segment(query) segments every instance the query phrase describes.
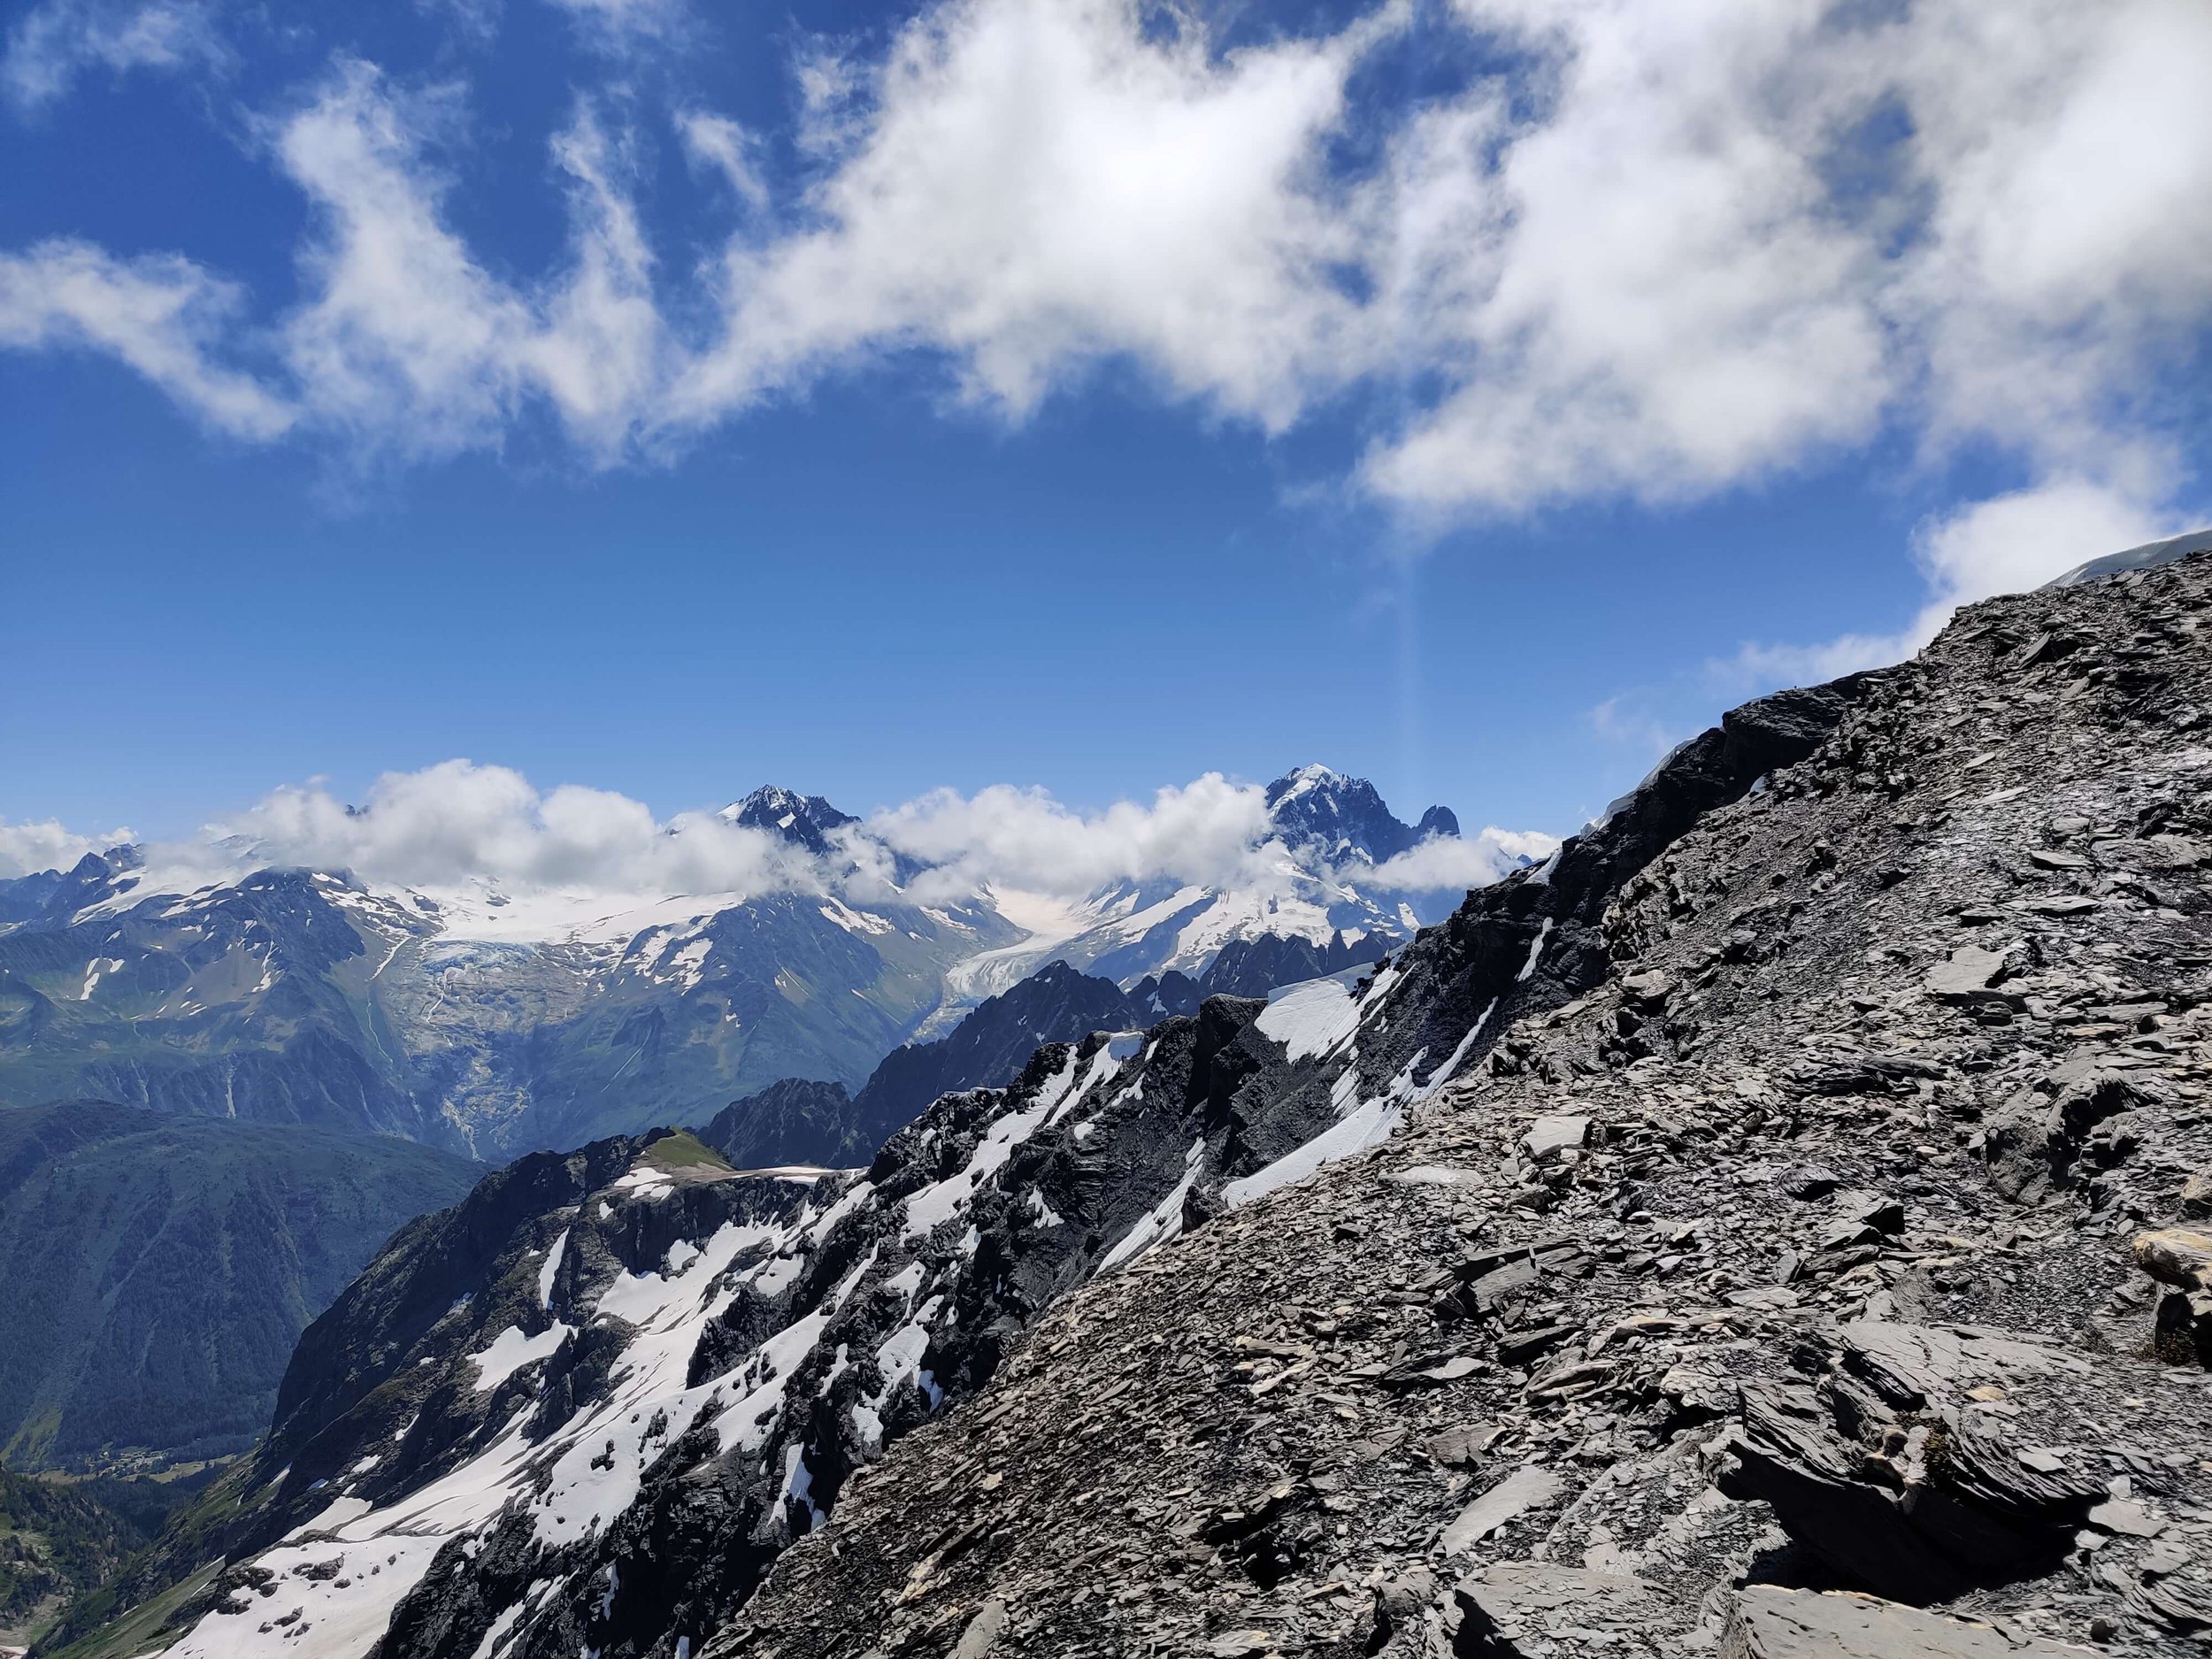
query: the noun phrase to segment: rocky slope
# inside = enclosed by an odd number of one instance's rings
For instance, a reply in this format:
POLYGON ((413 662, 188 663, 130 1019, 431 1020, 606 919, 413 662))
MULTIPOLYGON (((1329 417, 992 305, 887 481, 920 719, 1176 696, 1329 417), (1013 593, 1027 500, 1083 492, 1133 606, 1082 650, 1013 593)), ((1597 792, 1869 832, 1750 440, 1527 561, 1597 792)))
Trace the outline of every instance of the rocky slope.
POLYGON ((501 1652, 659 1651, 726 1624, 776 1555, 834 1506, 847 1475, 893 1440, 989 1381, 1010 1343, 1067 1291, 1388 1135, 1409 1107, 1436 1094, 1523 1005, 1557 1001, 1563 979, 1594 972, 1586 933, 1602 891, 1701 810, 1740 794, 1763 770, 1804 755, 1842 714, 1842 696, 1819 693, 1744 710, 1547 870, 1484 892, 1394 962, 1298 986, 1271 1002, 1219 996, 1141 1032, 1046 1046, 1010 1087, 949 1095, 886 1145, 865 1171, 736 1171, 690 1157, 680 1179, 653 1146, 609 1141, 569 1158, 532 1158, 491 1179, 458 1211, 404 1236, 302 1342, 268 1446, 234 1484, 240 1511, 223 1539, 233 1566, 217 1583, 174 1555, 169 1577, 200 1587, 159 1605, 187 1652, 346 1653, 385 1628, 385 1655, 464 1651, 495 1636, 501 1652))
POLYGON ((1090 1033, 1150 1023, 1121 987, 1055 962, 970 1012, 950 1033, 934 1041, 902 1046, 885 1057, 861 1089, 849 1096, 841 1084, 787 1079, 756 1094, 733 1102, 699 1133, 741 1169, 792 1160, 841 1167, 866 1164, 879 1146, 942 1094, 982 1087, 1002 1087, 1017 1078, 1038 1047, 1048 1041, 1075 1041, 1090 1033))
POLYGON ((1199 980, 1172 970, 1125 991, 1111 980, 1084 974, 1056 959, 971 1011, 949 1033, 933 1041, 902 1046, 887 1056, 856 1094, 836 1083, 788 1079, 733 1102, 700 1131, 702 1138, 741 1168, 792 1161, 844 1166, 866 1163, 878 1147, 942 1094, 1008 1085, 1044 1043, 1078 1041, 1092 1032, 1141 1029, 1168 1015, 1194 1015, 1209 995, 1225 995, 1264 998, 1279 987, 1374 962, 1386 941, 1371 937, 1352 945, 1335 935, 1325 946, 1271 934, 1230 943, 1199 980))
POLYGON ((129 1551, 145 1541, 129 1522, 91 1498, 58 1483, 21 1476, 0 1468, 0 1646, 19 1645, 36 1634, 67 1600, 94 1590, 114 1571, 129 1551))
POLYGON ((2199 1652, 2212 1623, 2212 561, 1973 607, 1918 661, 1847 687, 1833 733, 1531 940, 1529 999, 1482 1057, 1383 1148, 1228 1217, 1063 1302, 1002 1367, 993 1386, 849 1484, 831 1525, 791 1551, 709 1655, 949 1654, 1982 1655, 2199 1652))
POLYGON ((0 1457, 15 1469, 110 1462, 143 1453, 171 1458, 240 1452, 261 1431, 299 1333, 339 1294, 404 1221, 456 1201, 482 1173, 480 1167, 442 1152, 384 1138, 166 1115, 104 1102, 83 1102, 0 1113, 0 1457))
POLYGON ((1971 1655, 2183 1651, 2212 1624, 2212 1248, 2205 1000, 2212 995, 2212 561, 2200 559, 1970 609, 1915 664, 1740 709, 1544 865, 1485 889, 1382 965, 1040 1051, 1014 1085, 942 1098, 860 1171, 734 1171, 687 1137, 526 1160, 403 1236, 302 1340, 267 1446, 239 1479, 226 1568, 188 1574, 160 1617, 182 1655, 573 1655, 956 1654, 1971 1655))

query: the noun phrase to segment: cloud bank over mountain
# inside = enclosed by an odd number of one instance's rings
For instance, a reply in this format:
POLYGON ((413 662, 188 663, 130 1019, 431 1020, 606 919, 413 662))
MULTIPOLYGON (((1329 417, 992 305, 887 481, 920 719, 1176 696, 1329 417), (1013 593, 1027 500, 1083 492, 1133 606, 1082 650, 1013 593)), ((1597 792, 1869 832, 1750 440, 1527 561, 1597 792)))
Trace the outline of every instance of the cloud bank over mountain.
MULTIPOLYGON (((1094 811, 1077 810, 1040 789, 995 785, 968 795, 943 788, 828 831, 826 857, 787 836, 705 810, 658 817, 645 803, 615 792, 565 783, 542 791, 517 770, 458 759, 380 777, 358 803, 345 803, 323 782, 282 787, 185 840, 151 843, 144 856, 166 886, 220 880, 246 869, 276 864, 349 872, 368 881, 422 889, 482 886, 518 894, 560 889, 636 901, 672 895, 826 893, 867 902, 900 888, 919 902, 944 902, 987 890, 1070 904, 1116 881, 1291 892, 1303 878, 1270 819, 1265 787, 1211 774, 1094 811)), ((1438 892, 1479 885, 1553 849, 1550 836, 1489 828, 1472 837, 1432 839, 1377 865, 1349 854, 1338 861, 1347 878, 1385 891, 1438 892)), ((52 821, 0 826, 0 877, 67 866, 85 854, 132 839, 127 830, 104 837, 79 834, 52 821)))

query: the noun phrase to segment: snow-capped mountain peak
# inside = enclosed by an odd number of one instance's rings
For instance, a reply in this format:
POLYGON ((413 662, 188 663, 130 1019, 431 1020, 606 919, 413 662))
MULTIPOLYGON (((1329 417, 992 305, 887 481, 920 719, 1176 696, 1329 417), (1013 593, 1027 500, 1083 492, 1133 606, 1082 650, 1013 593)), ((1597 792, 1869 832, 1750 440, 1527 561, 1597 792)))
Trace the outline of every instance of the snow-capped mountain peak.
POLYGON ((830 851, 829 833, 859 821, 819 796, 803 796, 780 786, 765 785, 723 810, 719 816, 732 824, 775 834, 817 855, 826 856, 830 851))
POLYGON ((1434 835, 1458 836, 1457 818, 1445 807, 1431 807, 1416 827, 1395 818, 1372 783, 1317 764, 1302 766, 1269 785, 1265 795, 1270 824, 1288 847, 1315 850, 1332 862, 1359 860, 1379 864, 1434 835))

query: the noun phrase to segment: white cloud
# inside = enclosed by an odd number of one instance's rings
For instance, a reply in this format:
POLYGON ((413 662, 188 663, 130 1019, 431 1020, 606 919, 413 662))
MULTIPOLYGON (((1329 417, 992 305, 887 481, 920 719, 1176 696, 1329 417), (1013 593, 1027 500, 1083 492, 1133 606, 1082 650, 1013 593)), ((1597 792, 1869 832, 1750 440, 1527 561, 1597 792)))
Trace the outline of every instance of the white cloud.
POLYGON ((1039 789, 994 785, 969 796, 944 788, 870 817, 867 831, 888 847, 940 868, 932 887, 946 894, 990 885, 1073 898, 1116 880, 1168 877, 1204 886, 1258 879, 1274 861, 1256 853, 1268 825, 1263 789, 1208 773, 1187 787, 1161 788, 1149 804, 1125 801, 1086 817, 1039 789))
POLYGON ((236 818, 211 826, 204 843, 235 846, 234 859, 353 872, 367 879, 434 888, 480 879, 518 889, 574 888, 641 898, 682 893, 759 892, 819 889, 826 874, 778 838, 702 813, 658 820, 645 804, 612 792, 565 784, 543 793, 511 769, 453 759, 414 772, 385 773, 357 807, 346 805, 320 785, 280 788, 236 818))
MULTIPOLYGON (((50 307, 4 336, 19 348, 72 339, 123 356, 213 423, 261 436, 311 430, 406 459, 491 447, 546 411, 594 465, 650 457, 763 401, 905 352, 941 363, 967 397, 1017 419, 1107 362, 1135 365, 1161 395, 1278 432, 1355 388, 1384 393, 1357 479, 1376 497, 1416 516, 1502 515, 1592 498, 1666 502, 1723 493, 1895 432, 1931 459, 1994 450, 2036 492, 2079 485, 2161 517, 2192 481, 2169 420, 2212 315, 2212 28, 2202 0, 1462 0, 1422 27, 1459 30, 1486 69, 1460 92, 1407 102, 1394 76, 1357 73, 1415 14, 1387 0, 1338 32, 1279 32, 1225 52, 1194 12, 1143 11, 1133 0, 937 0, 872 55, 809 40, 793 53, 800 109, 781 149, 697 110, 672 117, 687 153, 733 186, 713 228, 648 224, 610 88, 584 95, 550 154, 572 222, 568 253, 534 282, 462 237, 439 142, 461 134, 457 95, 407 91, 352 62, 275 127, 269 151, 312 205, 303 304, 277 321, 285 372, 252 385, 207 367, 250 328, 196 266, 126 265, 74 243, 75 256, 199 302, 165 350, 50 307), (714 255, 671 273, 654 257, 655 234, 714 255)), ((573 0, 611 26, 672 15, 661 0, 573 0)))
POLYGON ((691 22, 687 0, 548 0, 552 6, 567 14, 577 26, 584 40, 602 50, 617 54, 667 43, 684 35, 691 22))
POLYGON ((2078 478, 2063 478, 1958 508, 1924 525, 1916 536, 1916 551, 1932 595, 1910 623, 1894 634, 1849 634, 1813 645, 1746 644, 1734 657, 1708 666, 1718 684, 1732 689, 1816 683, 1852 672, 1901 661, 1928 644, 1960 606, 2001 594, 2030 590, 2091 559, 2162 539, 2185 527, 2177 520, 2105 485, 2078 478))
POLYGON ((116 74, 140 68, 176 69, 196 65, 221 66, 231 56, 215 26, 211 7, 188 0, 152 0, 142 4, 114 4, 103 0, 48 0, 24 14, 8 31, 4 58, 0 58, 0 87, 21 112, 34 112, 65 97, 85 72, 104 69, 116 74))
POLYGON ((1433 837, 1381 864, 1363 882, 1389 891, 1432 892, 1479 887, 1493 882, 1528 862, 1540 863, 1559 846, 1557 838, 1538 832, 1509 832, 1488 826, 1472 838, 1433 837))
POLYGON ((760 138, 733 120, 705 111, 688 111, 677 117, 678 129, 692 163, 721 173, 739 202, 750 212, 764 212, 769 207, 770 191, 760 167, 760 138))
POLYGON ((126 262, 81 241, 57 240, 38 243, 21 255, 0 254, 0 346, 30 349, 65 346, 104 351, 125 363, 219 431, 242 438, 269 439, 283 434, 292 424, 293 412, 283 399, 242 372, 224 366, 217 360, 230 319, 240 305, 239 291, 176 256, 153 256, 126 262))
POLYGON ((1666 4, 1463 0, 1467 21, 1508 47, 1539 53, 1553 92, 1535 113, 1508 122, 1488 87, 1413 124, 1384 203, 1402 269, 1421 273, 1399 291, 1405 334, 1422 345, 1413 367, 1444 373, 1455 388, 1367 457, 1365 479, 1382 495, 1423 510, 1517 511, 1554 501, 1618 494, 1658 500, 1702 495, 1870 432, 1889 391, 1890 371, 1870 280, 1878 262, 1830 207, 1819 165, 1839 97, 1819 75, 1823 7, 1808 0, 1677 0, 1666 4))
POLYGON ((693 419, 710 420, 793 380, 887 349, 920 346, 949 354, 970 394, 1018 416, 1087 365, 1123 356, 1149 370, 1166 391, 1279 428, 1299 414, 1313 379, 1340 379, 1363 319, 1333 273, 1360 256, 1354 225, 1326 204, 1320 147, 1341 116, 1346 78, 1376 26, 1320 40, 1287 39, 1220 58, 1192 25, 1164 39, 1128 0, 949 0, 912 22, 866 78, 866 115, 852 111, 854 65, 839 59, 807 61, 814 144, 841 159, 803 204, 811 224, 765 246, 739 242, 728 256, 723 337, 679 382, 677 408, 693 419))
POLYGON ((1929 639, 1957 606, 1999 594, 2023 591, 2040 585, 2091 558, 2159 539, 2177 528, 2151 513, 2143 503, 2105 486, 2078 478, 2063 478, 1961 509, 1925 525, 1917 539, 1917 549, 1935 595, 1912 632, 1929 639))
POLYGON ((2085 8, 2065 0, 2026 0, 1995 7, 1961 3, 1921 8, 1891 42, 1896 92, 1910 107, 1915 129, 1908 150, 1913 184, 1929 194, 1926 233, 1898 270, 1894 309, 1924 355, 1935 434, 1945 438, 1996 436, 2049 469, 2087 472, 2137 489, 2154 488, 2175 458, 2130 410, 2152 388, 2159 351, 2183 345, 2212 306, 2212 111, 2200 92, 2212 71, 2212 12, 2196 0, 2124 0, 2085 8))
POLYGON ((363 446, 413 458, 495 445, 534 397, 549 403, 572 439, 602 461, 621 455, 664 381, 661 319, 650 292, 651 256, 623 185, 624 157, 588 104, 553 142, 553 159, 567 180, 572 234, 571 265, 537 292, 521 292, 488 273, 443 218, 441 201, 449 186, 426 155, 423 136, 455 122, 450 94, 397 95, 371 65, 347 62, 311 103, 280 124, 274 144, 284 169, 316 204, 320 229, 302 257, 312 297, 283 325, 287 357, 312 420, 351 434, 363 446))
MULTIPOLYGON (((549 892, 598 894, 628 905, 672 895, 840 891, 858 901, 887 898, 895 854, 931 867, 907 890, 929 903, 992 890, 1062 908, 1124 879, 1290 892, 1309 885, 1270 830, 1264 789, 1213 774, 1085 813, 1038 789, 995 785, 971 795, 939 789, 836 833, 832 857, 821 861, 779 836, 696 811, 660 818, 645 803, 614 792, 567 784, 544 791, 512 769, 458 759, 379 777, 360 803, 349 805, 319 781, 279 788, 188 841, 156 844, 148 859, 162 882, 188 887, 267 864, 351 872, 366 879, 433 890, 492 886, 516 896, 549 892)), ((1478 885, 1553 849, 1551 837, 1489 829, 1469 841, 1433 840, 1379 867, 1349 872, 1361 887, 1426 892, 1478 885)), ((61 865, 114 840, 72 836, 58 824, 0 826, 0 871, 61 865)))
POLYGON ((47 871, 69 869, 88 854, 98 852, 133 841, 132 831, 119 827, 103 835, 74 834, 53 819, 12 823, 0 818, 0 879, 47 871))

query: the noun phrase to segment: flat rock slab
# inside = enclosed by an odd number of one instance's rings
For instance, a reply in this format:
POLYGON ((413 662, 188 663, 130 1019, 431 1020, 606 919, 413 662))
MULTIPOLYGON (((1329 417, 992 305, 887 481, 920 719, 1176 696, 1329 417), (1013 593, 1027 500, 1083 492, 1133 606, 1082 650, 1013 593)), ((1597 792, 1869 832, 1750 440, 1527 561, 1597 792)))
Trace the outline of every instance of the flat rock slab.
POLYGON ((2055 1344, 2027 1334, 1967 1326, 1930 1326, 1876 1320, 1847 1321, 1840 1328, 1846 1370, 1878 1382, 1893 1395, 1917 1394, 1924 1402, 1978 1385, 2003 1382, 2006 1372, 2085 1375, 2092 1369, 2086 1361, 2055 1344))
POLYGON ((1740 1592, 1717 1650, 1717 1659, 2078 1659, 2094 1650, 2035 1638, 2016 1640, 1992 1626, 1961 1622, 1904 1605, 1856 1594, 1793 1591, 1753 1585, 1740 1592))
POLYGON ((1479 1171, 1445 1165, 1419 1164, 1385 1172, 1382 1179, 1395 1185, 1409 1187, 1472 1187, 1483 1184, 1486 1179, 1479 1171))
POLYGON ((1471 1571, 1454 1588, 1460 1622, 1454 1652, 1562 1659, 1584 1654, 1638 1655, 1663 1651, 1663 1635, 1679 1630, 1686 1609, 1636 1578, 1586 1568, 1538 1562, 1510 1562, 1471 1571))
POLYGON ((1587 1117, 1569 1115, 1547 1115, 1536 1118, 1524 1140, 1524 1144, 1532 1157, 1540 1159, 1567 1148, 1582 1147, 1587 1141, 1591 1121, 1587 1117))
POLYGON ((1458 1555, 1499 1528, 1525 1513, 1554 1502, 1565 1488, 1563 1478, 1546 1467, 1532 1465, 1521 1467, 1466 1506, 1444 1532, 1440 1541, 1446 1556, 1458 1555))
POLYGON ((1953 952, 1949 957, 1929 971, 1924 982, 1928 994, 1939 999, 1972 998, 1985 994, 1994 985, 2004 966, 2004 956, 2000 953, 1969 945, 1953 952))
POLYGON ((2212 1290, 2212 1232, 2185 1228, 2170 1228, 2139 1234, 2133 1241, 2132 1250, 2137 1264, 2154 1278, 2181 1288, 2212 1290))
POLYGON ((994 1598, 985 1601, 969 1622, 953 1652, 953 1659, 985 1659, 997 1645, 1008 1624, 1008 1609, 1003 1601, 994 1598))

